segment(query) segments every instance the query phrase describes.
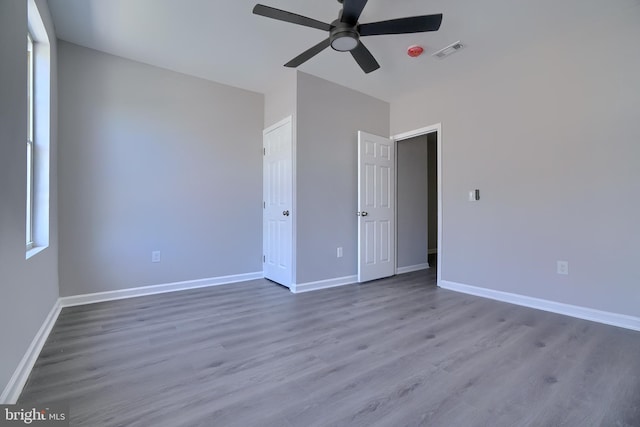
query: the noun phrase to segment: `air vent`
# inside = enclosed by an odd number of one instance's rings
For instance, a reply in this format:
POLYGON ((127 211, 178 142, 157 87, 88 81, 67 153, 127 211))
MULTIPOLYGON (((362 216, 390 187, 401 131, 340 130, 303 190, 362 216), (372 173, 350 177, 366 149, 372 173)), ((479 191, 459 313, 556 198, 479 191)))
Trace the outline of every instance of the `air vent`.
POLYGON ((463 48, 465 46, 459 41, 456 42, 432 54, 432 56, 442 59, 450 55, 463 48))

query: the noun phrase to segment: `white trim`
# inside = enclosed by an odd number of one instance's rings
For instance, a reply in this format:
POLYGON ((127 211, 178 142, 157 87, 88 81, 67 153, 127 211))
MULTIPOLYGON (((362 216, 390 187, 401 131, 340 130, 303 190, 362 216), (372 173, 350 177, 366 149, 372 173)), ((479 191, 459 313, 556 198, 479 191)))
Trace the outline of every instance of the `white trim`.
MULTIPOLYGON (((442 175, 442 124, 438 123, 429 126, 391 136, 395 143, 397 153, 397 142, 430 133, 437 132, 437 164, 438 210, 438 248, 442 248, 443 230, 443 220, 442 175)), ((437 258, 437 284, 440 285, 442 278, 442 260, 444 252, 442 251, 437 258)), ((396 223, 395 231, 396 235, 395 237, 397 245, 397 232, 398 228, 396 223)), ((396 158, 396 169, 395 173, 397 174, 397 155, 396 158)), ((397 199, 396 201, 396 209, 397 207, 397 199)), ((396 195, 397 198, 397 190, 396 195)), ((397 214, 396 219, 397 222, 397 214)), ((397 249, 396 254, 397 257, 397 249)))
POLYGON ((352 284, 357 284, 357 275, 355 275, 342 277, 324 280, 299 284, 295 284, 290 288, 291 292, 296 293, 300 293, 317 290, 352 284))
POLYGON ((67 307, 101 302, 156 294, 186 290, 227 284, 263 278, 262 271, 249 273, 225 276, 164 284, 133 288, 79 295, 64 297, 60 298, 61 307, 67 307))
POLYGON ((21 393, 27 381, 33 367, 53 327, 60 313, 62 307, 59 298, 55 303, 36 334, 4 390, 0 396, 0 404, 15 404, 21 393))
POLYGON ((391 138, 398 141, 415 137, 441 130, 440 129, 440 123, 433 125, 425 127, 391 136, 391 138))
POLYGON ((292 123, 292 115, 290 115, 276 123, 268 127, 263 130, 263 136, 272 131, 286 124, 291 123, 292 123))
POLYGON ((429 264, 427 263, 422 263, 424 264, 420 264, 402 267, 397 267, 396 272, 398 274, 410 273, 411 272, 418 271, 430 268, 429 264))
POLYGON ((297 273, 297 124, 293 114, 287 118, 291 118, 292 128, 292 192, 291 197, 292 211, 292 235, 291 248, 292 252, 291 263, 291 283, 295 284, 297 273))
POLYGON ((33 246, 27 250, 26 253, 26 259, 29 259, 39 253, 48 248, 48 246, 33 246))
POLYGON ((542 299, 516 294, 473 286, 449 281, 441 281, 439 286, 446 289, 477 296, 537 309, 569 316, 605 324, 633 330, 640 331, 640 317, 626 315, 609 312, 542 299))

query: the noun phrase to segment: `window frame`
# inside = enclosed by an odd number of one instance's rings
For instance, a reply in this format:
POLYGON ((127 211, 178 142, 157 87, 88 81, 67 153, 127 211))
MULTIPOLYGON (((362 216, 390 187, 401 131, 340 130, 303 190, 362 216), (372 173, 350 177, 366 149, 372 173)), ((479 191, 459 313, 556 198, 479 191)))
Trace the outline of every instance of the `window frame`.
MULTIPOLYGON (((51 152, 52 137, 51 132, 51 98, 52 94, 51 43, 47 30, 35 0, 27 0, 28 17, 27 30, 27 54, 31 46, 31 53, 27 56, 29 79, 31 93, 26 106, 29 110, 24 112, 30 116, 25 121, 27 126, 25 162, 24 167, 24 187, 27 199, 25 203, 25 225, 26 260, 30 259, 48 248, 50 243, 50 219, 51 152), (29 36, 32 43, 29 47, 29 36)), ((25 88, 25 95, 28 95, 29 88, 25 88)))
POLYGON ((26 205, 26 248, 28 252, 34 245, 34 194, 35 190, 34 185, 35 146, 34 135, 34 99, 35 97, 34 78, 35 45, 30 30, 27 34, 27 132, 27 139, 26 143, 27 159, 27 182, 26 205))

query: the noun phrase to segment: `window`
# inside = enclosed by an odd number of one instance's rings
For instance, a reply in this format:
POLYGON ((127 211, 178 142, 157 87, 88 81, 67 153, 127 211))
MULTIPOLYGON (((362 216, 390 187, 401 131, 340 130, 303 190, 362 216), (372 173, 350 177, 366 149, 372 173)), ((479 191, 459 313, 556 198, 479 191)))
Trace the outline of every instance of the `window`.
POLYGON ((49 201, 50 157, 51 76, 50 45, 47 32, 36 4, 34 0, 28 0, 27 64, 26 70, 27 76, 26 94, 27 98, 26 161, 26 259, 30 258, 49 246, 49 201))
POLYGON ((27 181, 26 216, 26 245, 28 250, 33 249, 33 218, 34 170, 34 149, 33 126, 34 107, 33 102, 33 84, 34 80, 33 75, 33 40, 29 32, 27 38, 27 105, 28 109, 27 114, 27 140, 26 144, 27 156, 27 181))

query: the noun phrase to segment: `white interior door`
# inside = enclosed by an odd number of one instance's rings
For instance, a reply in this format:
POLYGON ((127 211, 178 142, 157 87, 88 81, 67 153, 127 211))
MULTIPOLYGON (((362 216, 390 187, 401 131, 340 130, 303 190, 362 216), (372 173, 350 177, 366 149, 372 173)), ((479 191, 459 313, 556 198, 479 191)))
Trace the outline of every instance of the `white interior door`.
POLYGON ((395 275, 395 175, 394 171, 395 159, 394 143, 391 139, 369 134, 358 131, 358 222, 358 281, 363 282, 395 275))
POLYGON ((290 117, 264 130, 263 135, 264 150, 263 167, 263 195, 264 199, 263 208, 263 269, 264 277, 290 288, 292 281, 292 226, 294 213, 292 209, 292 122, 290 117))

